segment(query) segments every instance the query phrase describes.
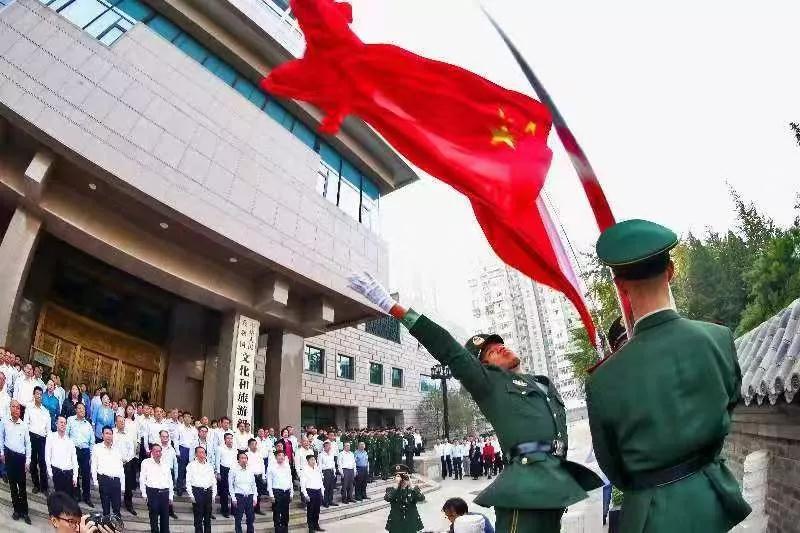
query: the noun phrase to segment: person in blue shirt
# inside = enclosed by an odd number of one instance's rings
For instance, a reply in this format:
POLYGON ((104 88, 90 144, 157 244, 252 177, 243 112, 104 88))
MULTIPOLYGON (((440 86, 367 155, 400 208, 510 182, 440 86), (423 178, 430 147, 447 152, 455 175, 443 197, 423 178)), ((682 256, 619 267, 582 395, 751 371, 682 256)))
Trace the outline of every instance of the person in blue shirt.
POLYGON ((8 483, 10 488, 13 510, 12 519, 16 521, 22 518, 26 524, 31 525, 31 521, 28 515, 28 507, 26 487, 26 470, 29 470, 31 459, 31 450, 30 435, 27 424, 20 418, 21 412, 21 404, 16 400, 12 400, 10 404, 10 417, 0 423, 0 455, 7 468, 8 483))
POLYGON ((79 469, 78 473, 81 486, 83 500, 89 507, 93 507, 90 497, 91 464, 90 459, 91 449, 94 444, 94 431, 90 423, 86 418, 86 406, 80 403, 76 405, 76 414, 68 419, 67 426, 67 435, 73 442, 76 448, 76 453, 78 461, 79 469))
POLYGON ((51 420, 51 432, 56 430, 56 421, 60 411, 60 403, 59 399, 55 394, 55 383, 51 380, 47 382, 47 387, 42 399, 42 404, 49 412, 51 420))
POLYGON ((80 390, 82 402, 86 409, 85 415, 87 420, 91 420, 91 399, 88 393, 87 387, 85 383, 80 385, 80 390))
POLYGON ((367 481, 369 472, 369 463, 368 452, 366 451, 364 442, 359 442, 358 447, 354 454, 355 456, 356 469, 355 484, 355 500, 358 501, 369 499, 366 494, 367 481))
POLYGON ((114 427, 115 421, 115 415, 114 411, 111 407, 111 403, 108 394, 102 394, 100 406, 96 408, 93 405, 92 410, 91 420, 95 430, 95 438, 97 443, 102 442, 103 440, 103 427, 114 427))
POLYGON ((466 501, 461 498, 449 498, 443 505, 442 510, 445 515, 451 524, 449 529, 450 533, 453 533, 455 520, 459 517, 465 515, 471 515, 482 516, 484 520, 484 533, 494 533, 494 528, 491 522, 486 516, 479 513, 470 513, 466 501))

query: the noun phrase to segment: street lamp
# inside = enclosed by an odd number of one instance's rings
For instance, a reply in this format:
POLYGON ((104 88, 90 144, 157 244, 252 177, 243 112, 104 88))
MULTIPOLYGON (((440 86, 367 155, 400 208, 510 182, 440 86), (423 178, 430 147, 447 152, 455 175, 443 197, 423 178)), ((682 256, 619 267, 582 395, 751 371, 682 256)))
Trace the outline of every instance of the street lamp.
POLYGON ((444 432, 445 438, 448 442, 450 438, 449 433, 448 404, 447 380, 452 377, 452 373, 449 367, 445 365, 438 364, 433 366, 431 369, 431 378, 441 380, 441 388, 443 395, 443 412, 444 432))

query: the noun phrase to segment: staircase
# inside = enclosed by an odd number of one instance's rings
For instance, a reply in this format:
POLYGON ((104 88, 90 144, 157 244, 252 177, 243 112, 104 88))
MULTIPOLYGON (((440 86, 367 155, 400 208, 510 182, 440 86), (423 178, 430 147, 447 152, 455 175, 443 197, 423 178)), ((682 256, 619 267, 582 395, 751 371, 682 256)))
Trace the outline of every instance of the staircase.
MULTIPOLYGON (((10 516, 12 511, 10 490, 7 483, 0 482, 0 529, 4 531, 36 532, 53 530, 48 521, 46 497, 41 494, 31 494, 32 485, 29 476, 27 485, 29 513, 34 525, 28 526, 21 521, 12 523, 10 516)), ((369 500, 343 505, 340 501, 340 485, 334 490, 334 503, 340 503, 338 507, 322 508, 319 521, 323 525, 383 509, 390 506, 383 498, 387 488, 393 486, 394 481, 385 481, 377 480, 366 487, 369 500)), ((150 531, 148 510, 139 490, 135 491, 133 501, 137 516, 130 515, 123 507, 122 516, 125 526, 125 531, 150 531)), ((179 520, 170 519, 170 531, 174 533, 194 532, 193 517, 190 499, 186 496, 174 497, 174 508, 179 520)), ((296 491, 290 509, 289 527, 291 531, 307 531, 305 506, 300 503, 299 491, 296 491)), ((262 497, 261 504, 263 515, 255 515, 255 529, 260 532, 273 531, 272 515, 268 497, 262 497)), ((234 530, 233 517, 225 518, 219 514, 219 505, 216 501, 212 509, 217 519, 211 521, 212 532, 229 533, 234 530)), ((416 475, 412 477, 418 481, 423 492, 428 493, 439 489, 439 484, 416 475)), ((86 513, 90 511, 101 512, 100 498, 96 488, 92 487, 91 499, 95 506, 94 510, 81 503, 81 509, 86 513)))

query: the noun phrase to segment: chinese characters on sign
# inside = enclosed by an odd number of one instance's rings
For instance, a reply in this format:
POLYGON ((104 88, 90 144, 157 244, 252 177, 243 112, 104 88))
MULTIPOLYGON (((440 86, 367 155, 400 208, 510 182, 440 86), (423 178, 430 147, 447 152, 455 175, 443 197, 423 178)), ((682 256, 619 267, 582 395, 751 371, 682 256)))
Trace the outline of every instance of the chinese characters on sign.
POLYGON ((253 400, 255 358, 259 334, 259 321, 241 315, 239 321, 236 343, 233 388, 232 418, 235 428, 241 420, 252 424, 253 412, 253 400))

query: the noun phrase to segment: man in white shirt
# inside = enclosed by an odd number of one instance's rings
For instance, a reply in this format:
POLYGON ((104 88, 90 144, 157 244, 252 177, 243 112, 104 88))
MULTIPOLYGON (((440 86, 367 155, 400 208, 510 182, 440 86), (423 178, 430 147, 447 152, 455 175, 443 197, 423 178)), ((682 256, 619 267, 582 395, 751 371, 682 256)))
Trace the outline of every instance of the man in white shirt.
POLYGON ((266 470, 262 452, 258 448, 258 443, 256 439, 250 439, 248 443, 248 449, 246 453, 248 458, 247 463, 248 470, 253 473, 256 485, 257 492, 257 496, 255 504, 255 514, 263 515, 260 506, 260 496, 266 494, 266 482, 265 478, 266 470))
MULTIPOLYGON (((164 410, 160 407, 156 407, 155 412, 154 419, 147 424, 147 436, 145 440, 145 447, 149 456, 149 449, 151 445, 156 444, 161 445, 160 433, 165 430, 168 431, 166 420, 164 418, 164 410)), ((162 447, 162 453, 163 451, 163 445, 162 447)))
POLYGON ((5 392, 11 397, 13 397, 15 378, 17 373, 13 366, 14 362, 14 355, 9 352, 5 352, 0 359, 0 370, 5 376, 5 392))
POLYGON ((336 454, 333 449, 332 444, 328 439, 323 443, 323 449, 319 456, 319 466, 322 473, 324 490, 323 499, 323 505, 326 509, 331 506, 339 506, 333 500, 333 493, 336 481, 336 454))
MULTIPOLYGON (((216 460, 216 446, 209 432, 209 428, 205 425, 202 425, 197 428, 197 433, 198 437, 197 442, 197 446, 203 447, 206 451, 206 461, 211 465, 213 470, 215 468, 216 460)), ((194 461, 196 447, 191 449, 190 459, 194 461)))
POLYGON ((413 435, 415 447, 415 456, 420 456, 422 451, 423 441, 422 436, 415 427, 413 435))
POLYGON ((273 515, 274 529, 275 533, 288 533, 289 506, 293 493, 293 485, 291 468, 282 449, 277 449, 275 456, 275 461, 270 466, 267 472, 267 487, 268 493, 273 503, 273 515))
POLYGON ((452 451, 453 447, 451 442, 445 439, 442 444, 442 453, 445 459, 445 464, 447 471, 448 477, 453 477, 452 451))
MULTIPOLYGON (((308 465, 307 461, 307 457, 311 455, 315 455, 315 451, 310 446, 308 437, 303 437, 300 442, 300 447, 295 450, 294 461, 296 471, 299 478, 303 469, 308 465)), ((305 505, 306 501, 305 497, 301 491, 301 500, 305 505)))
POLYGON ((462 447, 460 441, 456 440, 454 444, 451 445, 451 460, 452 464, 453 478, 457 480, 463 480, 462 459, 462 447))
POLYGON ((178 477, 176 491, 177 495, 182 495, 185 488, 185 483, 186 469, 191 457, 191 452, 198 444, 198 432, 193 422, 193 418, 190 412, 185 412, 183 416, 183 420, 177 430, 178 473, 178 477))
POLYGON ((0 460, 6 465, 8 481, 11 495, 13 510, 12 519, 16 521, 21 518, 30 526, 31 521, 28 515, 28 508, 26 488, 26 477, 25 472, 29 469, 31 457, 30 434, 27 425, 20 417, 21 413, 21 404, 16 400, 12 400, 10 407, 10 418, 0 422, 0 460))
POLYGON ((56 425, 57 429, 46 437, 45 454, 47 473, 52 482, 54 490, 63 492, 72 495, 77 486, 78 472, 78 462, 74 443, 66 434, 67 421, 65 417, 59 415, 56 425))
POLYGON ((173 501, 173 479, 170 465, 162 461, 162 446, 154 443, 150 448, 151 457, 142 462, 140 478, 140 484, 142 495, 145 499, 148 507, 151 532, 156 533, 169 533, 169 507, 173 501))
POLYGON ((210 533, 211 529, 210 522, 212 510, 212 505, 217 493, 217 481, 212 464, 208 461, 206 449, 199 444, 194 450, 195 459, 187 466, 185 488, 192 502, 194 521, 195 533, 210 533))
POLYGON ((237 450, 233 445, 233 436, 230 432, 224 435, 223 445, 217 448, 216 462, 216 466, 215 470, 218 481, 218 492, 220 500, 220 511, 223 517, 227 518, 230 516, 229 509, 230 496, 229 489, 229 478, 230 469, 236 465, 237 450))
POLYGON ((307 503, 307 524, 310 532, 320 532, 324 531, 319 525, 319 520, 320 508, 322 501, 322 496, 323 482, 321 473, 317 466, 316 459, 312 453, 306 457, 307 464, 300 473, 300 481, 301 493, 307 503))
POLYGON ((54 383, 54 395, 58 398, 59 402, 59 414, 67 393, 61 384, 61 380, 59 376, 53 373, 50 378, 54 383))
POLYGON ((35 387, 37 383, 34 377, 33 368, 30 364, 26 364, 23 368, 23 375, 14 381, 14 394, 13 398, 20 402, 22 408, 23 418, 25 409, 34 402, 33 395, 35 387))
POLYGON ((137 432, 140 443, 139 454, 140 461, 142 461, 149 456, 149 451, 146 444, 149 438, 149 424, 154 421, 154 417, 152 415, 152 406, 145 404, 142 408, 142 414, 136 417, 136 421, 138 428, 137 432))
POLYGON ((247 452, 237 452, 237 467, 232 468, 229 474, 229 490, 231 497, 235 522, 235 533, 242 533, 242 520, 243 514, 246 518, 247 528, 247 533, 254 533, 254 517, 253 508, 258 498, 256 484, 254 475, 248 468, 248 457, 247 452))
MULTIPOLYGON (((160 462, 169 466, 173 481, 173 488, 177 479, 178 466, 177 457, 174 447, 171 443, 168 430, 162 430, 159 434, 160 444, 162 452, 160 462)), ((170 502, 168 514, 172 518, 177 520, 178 518, 174 511, 172 502, 170 502)))
POLYGON ((339 455, 339 466, 341 470, 342 478, 342 486, 341 490, 342 498, 342 503, 346 504, 354 502, 354 485, 356 466, 355 457, 350 448, 350 443, 345 441, 343 450, 339 455))
POLYGON ((166 428, 169 433, 169 442, 174 447, 177 445, 178 431, 182 423, 179 410, 174 408, 169 411, 169 415, 165 422, 166 428))
MULTIPOLYGON (((7 370, 3 370, 0 366, 0 420, 7 420, 10 416, 10 409, 11 395, 9 392, 9 383, 7 377, 7 370)), ((0 472, 2 472, 1 468, 0 472)))
POLYGON ((91 454, 91 473, 94 486, 98 487, 104 516, 109 516, 112 509, 115 517, 120 517, 121 495, 125 488, 125 477, 122 457, 118 449, 113 447, 113 430, 107 426, 102 432, 103 441, 94 445, 91 454))
POLYGON ((231 427, 231 420, 225 416, 220 419, 220 423, 219 427, 214 430, 214 441, 217 449, 221 448, 224 444, 225 434, 228 433, 234 434, 231 427))
POLYGON ((51 423, 50 413, 42 404, 43 389, 36 385, 33 392, 33 403, 25 410, 24 419, 30 431, 31 451, 31 465, 30 472, 33 485, 33 494, 48 491, 48 480, 45 453, 46 436, 50 433, 51 423))
POLYGON ((126 430, 125 420, 124 416, 116 415, 115 422, 115 427, 113 430, 113 445, 119 452, 123 462, 124 481, 124 496, 123 500, 126 510, 136 517, 137 514, 132 505, 132 495, 136 480, 135 456, 136 436, 132 431, 126 430))
POLYGON ((241 452, 246 452, 248 449, 248 443, 252 436, 246 429, 245 422, 240 421, 237 426, 237 430, 234 439, 234 444, 237 450, 241 452))

